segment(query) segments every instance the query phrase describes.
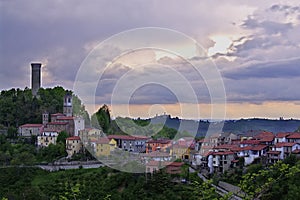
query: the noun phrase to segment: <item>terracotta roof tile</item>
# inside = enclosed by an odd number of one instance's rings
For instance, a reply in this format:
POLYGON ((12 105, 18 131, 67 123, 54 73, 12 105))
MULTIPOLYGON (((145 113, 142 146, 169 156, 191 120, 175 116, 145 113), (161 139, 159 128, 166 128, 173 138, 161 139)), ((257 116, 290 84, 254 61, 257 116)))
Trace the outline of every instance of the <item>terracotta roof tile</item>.
POLYGON ((25 125, 21 125, 20 127, 25 128, 34 128, 43 127, 43 124, 23 124, 25 125))
POLYGON ((294 132, 296 133, 292 133, 288 136, 286 137, 289 139, 300 139, 300 133, 298 132, 294 132))
POLYGON ((274 148, 275 147, 276 148, 287 147, 291 147, 295 145, 296 144, 298 143, 288 142, 282 142, 280 143, 275 144, 274 148))
POLYGON ((72 136, 74 137, 69 137, 65 139, 67 140, 81 140, 79 136, 72 136))

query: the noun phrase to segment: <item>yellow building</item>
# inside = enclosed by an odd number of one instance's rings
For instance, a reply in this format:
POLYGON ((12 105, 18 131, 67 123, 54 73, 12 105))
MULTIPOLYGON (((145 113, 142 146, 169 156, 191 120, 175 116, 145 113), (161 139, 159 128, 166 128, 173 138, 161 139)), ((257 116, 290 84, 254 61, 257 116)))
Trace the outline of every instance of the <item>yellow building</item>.
POLYGON ((110 147, 110 151, 113 151, 116 147, 117 149, 117 141, 115 139, 111 139, 109 142, 110 147))
POLYGON ((66 139, 66 150, 68 154, 68 157, 72 157, 73 155, 82 151, 83 147, 83 145, 79 136, 72 136, 74 137, 70 137, 66 139))
POLYGON ((96 153, 95 151, 96 157, 106 156, 109 156, 110 155, 111 147, 109 139, 105 138, 101 138, 99 139, 95 142, 96 144, 96 153))
POLYGON ((173 147, 171 151, 173 156, 175 156, 176 159, 184 159, 188 160, 190 156, 190 148, 184 145, 175 144, 174 146, 173 144, 173 147))

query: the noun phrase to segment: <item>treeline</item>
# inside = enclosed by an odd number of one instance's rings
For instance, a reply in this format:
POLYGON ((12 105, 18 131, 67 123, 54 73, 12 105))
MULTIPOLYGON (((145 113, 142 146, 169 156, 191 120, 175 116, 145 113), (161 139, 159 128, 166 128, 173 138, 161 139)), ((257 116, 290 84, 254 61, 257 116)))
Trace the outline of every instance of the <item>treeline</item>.
POLYGON ((91 123, 93 127, 100 128, 107 134, 132 135, 149 136, 155 139, 160 138, 167 138, 171 139, 180 137, 193 136, 187 132, 179 132, 175 129, 167 127, 162 124, 153 124, 150 119, 134 119, 127 117, 126 118, 118 117, 114 120, 111 119, 110 114, 109 107, 106 105, 102 105, 97 112, 92 115, 91 119, 91 123))
MULTIPOLYGON (((52 113, 63 113, 63 101, 64 97, 67 92, 72 94, 72 91, 66 90, 61 87, 55 87, 53 88, 40 88, 38 92, 38 97, 33 97, 30 89, 26 88, 23 90, 14 88, 9 90, 5 90, 1 91, 0 96, 0 124, 6 127, 17 127, 23 124, 28 123, 42 123, 42 113, 46 111, 51 114, 52 113)), ((87 112, 84 106, 81 101, 77 96, 73 95, 73 113, 82 115, 85 119, 87 124, 89 124, 89 117, 87 112)))
POLYGON ((153 175, 147 174, 133 174, 121 172, 105 167, 94 169, 90 169, 70 170, 54 172, 48 172, 35 168, 20 168, 12 168, 0 169, 0 198, 17 199, 36 199, 40 200, 47 199, 108 199, 125 200, 144 199, 148 200, 155 199, 166 199, 179 200, 183 199, 190 200, 219 198, 215 190, 205 183, 195 174, 190 174, 190 178, 191 184, 183 184, 177 181, 179 177, 175 177, 167 174, 163 171, 158 172, 153 175))

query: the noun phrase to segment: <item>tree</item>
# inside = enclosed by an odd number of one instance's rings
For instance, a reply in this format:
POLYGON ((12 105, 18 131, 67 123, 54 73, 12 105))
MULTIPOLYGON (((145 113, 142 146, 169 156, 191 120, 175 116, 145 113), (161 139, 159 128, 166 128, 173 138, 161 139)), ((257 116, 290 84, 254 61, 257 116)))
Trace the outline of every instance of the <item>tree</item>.
POLYGON ((13 139, 17 138, 17 130, 14 126, 10 126, 7 131, 7 138, 13 139))
POLYGON ((67 137, 68 139, 68 133, 65 131, 61 131, 58 135, 57 139, 57 143, 60 143, 65 144, 66 140, 67 137))
POLYGON ((108 106, 104 104, 96 113, 92 115, 92 126, 96 128, 102 128, 103 132, 107 133, 109 131, 111 122, 110 113, 108 106))
POLYGON ((292 166, 281 161, 280 161, 266 169, 262 169, 258 171, 250 173, 245 174, 242 179, 239 185, 244 192, 248 194, 243 198, 247 199, 300 199, 300 192, 299 194, 300 186, 300 180, 296 177, 299 177, 300 171, 300 161, 297 162, 296 165, 292 166))

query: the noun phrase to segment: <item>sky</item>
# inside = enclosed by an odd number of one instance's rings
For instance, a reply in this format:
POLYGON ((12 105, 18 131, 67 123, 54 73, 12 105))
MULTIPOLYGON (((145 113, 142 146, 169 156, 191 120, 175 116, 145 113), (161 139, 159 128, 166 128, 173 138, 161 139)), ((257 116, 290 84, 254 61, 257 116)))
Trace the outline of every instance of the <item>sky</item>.
POLYGON ((174 116, 196 119, 203 118, 220 118, 233 119, 254 117, 267 118, 300 118, 300 4, 298 0, 279 1, 275 0, 248 0, 242 1, 236 0, 184 1, 140 1, 136 0, 120 1, 113 0, 105 1, 54 0, 44 1, 0 0, 0 90, 30 87, 31 70, 30 62, 42 62, 42 87, 62 86, 67 89, 72 89, 83 101, 91 114, 103 103, 110 105, 114 116, 148 117, 166 112, 174 116))

